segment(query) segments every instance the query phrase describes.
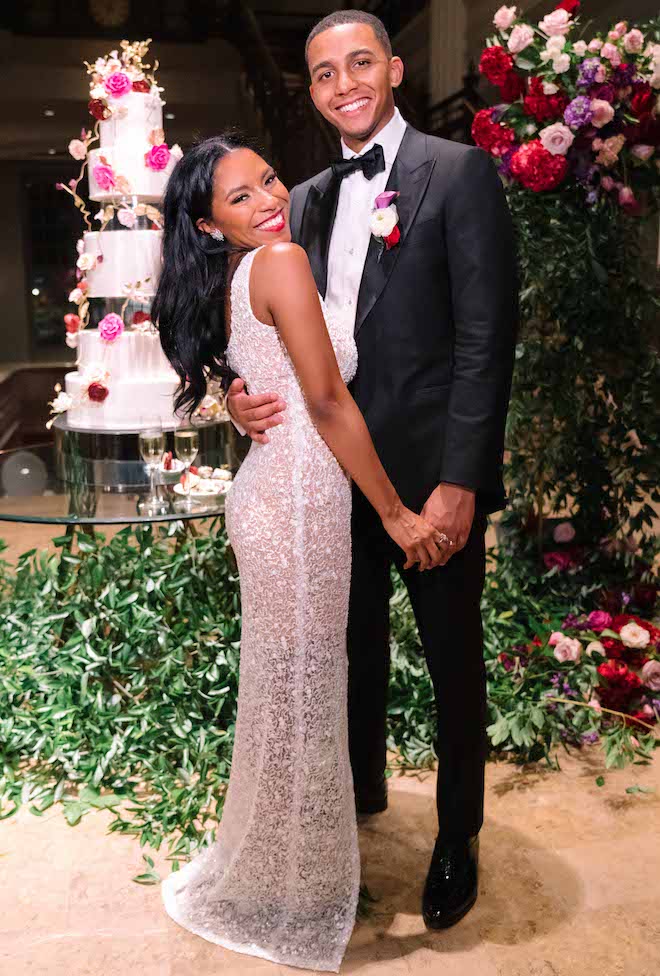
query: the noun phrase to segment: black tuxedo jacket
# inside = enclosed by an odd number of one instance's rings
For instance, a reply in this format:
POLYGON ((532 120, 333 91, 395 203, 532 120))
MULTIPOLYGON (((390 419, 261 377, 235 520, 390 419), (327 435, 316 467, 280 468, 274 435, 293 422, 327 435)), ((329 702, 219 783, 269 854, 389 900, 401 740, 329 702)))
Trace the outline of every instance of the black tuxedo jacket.
MULTIPOLYGON (((371 238, 359 294, 355 330, 359 358, 352 393, 365 418, 379 456, 404 504, 418 511, 441 480, 474 489, 478 507, 489 513, 507 505, 502 476, 504 432, 511 384, 518 319, 518 283, 513 228, 502 185, 491 158, 482 149, 428 136, 408 126, 386 187, 398 191, 401 242, 378 258, 381 245, 371 238)), ((292 190, 290 217, 293 239, 307 251, 320 294, 326 295, 328 250, 340 185, 330 168, 292 190)))

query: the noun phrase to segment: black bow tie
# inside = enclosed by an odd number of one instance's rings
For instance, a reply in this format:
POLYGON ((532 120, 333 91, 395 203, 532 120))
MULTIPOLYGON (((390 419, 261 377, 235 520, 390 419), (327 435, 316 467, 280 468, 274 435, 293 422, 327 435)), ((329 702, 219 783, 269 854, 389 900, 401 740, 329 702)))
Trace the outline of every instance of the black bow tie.
POLYGON ((343 159, 332 162, 331 166, 334 176, 340 180, 354 172, 361 170, 367 180, 373 179, 375 175, 385 170, 385 160, 383 148, 380 144, 375 144, 369 151, 360 156, 356 156, 349 159, 343 159))

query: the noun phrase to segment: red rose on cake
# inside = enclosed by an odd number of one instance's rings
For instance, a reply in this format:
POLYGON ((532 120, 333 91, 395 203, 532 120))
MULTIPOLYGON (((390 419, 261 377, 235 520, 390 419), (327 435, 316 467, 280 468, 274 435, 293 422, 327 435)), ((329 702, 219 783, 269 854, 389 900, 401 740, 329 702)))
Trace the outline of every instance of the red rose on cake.
POLYGON ((132 82, 132 90, 136 92, 149 93, 151 89, 149 82, 144 79, 140 79, 132 82))
POLYGON ((87 392, 89 399, 95 402, 103 402, 107 397, 109 393, 109 389, 102 382, 94 381, 87 387, 87 392))

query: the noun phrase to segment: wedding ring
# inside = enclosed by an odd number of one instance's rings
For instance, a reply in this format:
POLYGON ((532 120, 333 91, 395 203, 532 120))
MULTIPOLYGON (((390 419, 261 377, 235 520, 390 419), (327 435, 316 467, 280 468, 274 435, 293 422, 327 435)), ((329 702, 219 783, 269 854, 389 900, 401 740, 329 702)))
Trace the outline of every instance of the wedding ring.
POLYGON ((455 546, 455 542, 448 537, 444 532, 441 532, 438 537, 441 543, 446 543, 450 548, 455 546))

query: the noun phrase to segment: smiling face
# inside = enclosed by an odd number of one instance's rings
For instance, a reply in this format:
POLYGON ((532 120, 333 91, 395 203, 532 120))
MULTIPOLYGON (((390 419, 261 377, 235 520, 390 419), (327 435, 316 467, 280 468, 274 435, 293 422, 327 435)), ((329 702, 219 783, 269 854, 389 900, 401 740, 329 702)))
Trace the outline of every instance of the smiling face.
POLYGON ((315 37, 309 45, 308 60, 311 77, 310 93, 317 109, 339 132, 347 146, 357 153, 392 119, 395 109, 393 89, 401 83, 403 76, 403 64, 398 57, 390 58, 369 24, 350 23, 329 28, 315 37))
POLYGON ((289 223, 289 193, 271 166, 261 157, 250 149, 245 148, 231 151, 217 163, 215 170, 211 220, 199 219, 196 226, 208 233, 215 229, 221 230, 225 237, 232 245, 250 249, 275 241, 289 242, 291 238, 289 223))

